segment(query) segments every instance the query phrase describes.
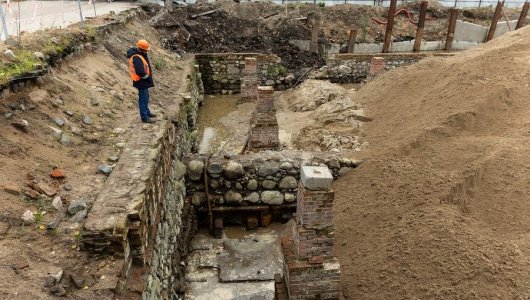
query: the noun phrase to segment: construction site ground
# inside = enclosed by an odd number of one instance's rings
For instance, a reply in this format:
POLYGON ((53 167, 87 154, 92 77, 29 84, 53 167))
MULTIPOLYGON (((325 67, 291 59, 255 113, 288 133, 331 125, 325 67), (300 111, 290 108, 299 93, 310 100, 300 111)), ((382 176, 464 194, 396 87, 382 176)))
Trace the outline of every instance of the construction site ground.
MULTIPOLYGON (((348 299, 430 298, 435 299, 526 299, 530 293, 530 213, 528 172, 530 163, 530 86, 530 28, 526 27, 496 39, 483 46, 448 57, 428 58, 415 65, 385 73, 356 91, 326 82, 306 81, 296 90, 286 92, 278 98, 279 115, 304 113, 309 122, 293 130, 293 140, 298 147, 329 151, 335 149, 364 163, 334 183, 336 252, 341 262, 344 296, 348 299), (334 137, 339 133, 353 142, 344 148, 305 138, 324 134, 334 137)), ((63 293, 73 299, 114 299, 112 292, 116 266, 111 258, 89 257, 79 250, 80 225, 65 217, 56 231, 44 229, 58 214, 50 204, 53 197, 32 199, 22 192, 33 179, 60 195, 64 206, 83 196, 90 206, 107 177, 97 171, 100 164, 112 165, 107 158, 118 154, 131 128, 139 126, 136 93, 130 82, 124 51, 140 37, 153 41, 152 59, 156 86, 151 95, 153 111, 159 113, 185 89, 180 73, 192 64, 186 55, 178 61, 175 54, 161 48, 163 37, 173 37, 168 29, 154 29, 141 20, 135 20, 99 40, 95 48, 71 59, 53 71, 41 86, 5 97, 0 104, 0 186, 9 187, 0 191, 0 267, 4 271, 0 286, 0 299, 55 299, 63 290, 53 291, 46 287, 46 278, 62 270, 69 277, 63 293), (20 218, 27 209, 35 212, 36 222, 25 224, 20 218), (63 170, 67 177, 61 180, 51 179, 50 172, 56 168, 63 170), (10 124, 23 119, 28 121, 27 134, 10 124), (61 130, 70 139, 62 144, 57 139, 57 130, 61 130), (58 116, 66 123, 60 127, 55 120, 58 116), (82 122, 88 115, 91 122, 82 122)), ((251 16, 265 16, 287 7, 261 3, 236 3, 225 1, 187 7, 190 13, 202 12, 220 6, 223 14, 200 17, 186 25, 192 36, 186 48, 175 49, 180 52, 271 51, 293 66, 314 64, 319 58, 286 45, 283 26, 294 36, 309 37, 309 27, 299 20, 279 19, 281 14, 262 19, 251 16), (248 16, 240 26, 238 14, 248 16), (223 17, 230 26, 219 28, 223 17)), ((365 41, 381 41, 383 28, 370 22, 371 17, 385 18, 384 8, 340 5, 322 8, 310 5, 287 6, 289 17, 306 16, 307 10, 323 13, 325 39, 345 39, 349 23, 342 26, 341 15, 361 25, 368 22, 365 41)), ((431 12, 439 27, 431 33, 427 22, 426 39, 438 39, 446 33, 447 10, 439 7, 442 12, 431 12)), ((474 23, 486 23, 491 10, 472 10, 474 23)), ((396 37, 410 36, 408 20, 401 26, 398 20, 396 37)), ((28 38, 23 44, 30 48, 36 41, 28 38)), ((32 37, 42 39, 51 35, 41 34, 32 37)), ((158 12, 148 7, 152 17, 158 12)))

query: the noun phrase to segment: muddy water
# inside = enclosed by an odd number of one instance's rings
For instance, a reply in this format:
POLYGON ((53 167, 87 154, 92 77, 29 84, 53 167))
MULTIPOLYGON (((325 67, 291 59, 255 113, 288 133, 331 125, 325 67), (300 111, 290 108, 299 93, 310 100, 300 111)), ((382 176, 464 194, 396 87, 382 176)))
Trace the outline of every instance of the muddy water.
POLYGON ((230 139, 231 131, 221 120, 237 109, 236 105, 238 100, 238 95, 206 95, 202 106, 199 111, 198 123, 199 129, 199 153, 210 153, 215 152, 222 148, 225 143, 230 139))

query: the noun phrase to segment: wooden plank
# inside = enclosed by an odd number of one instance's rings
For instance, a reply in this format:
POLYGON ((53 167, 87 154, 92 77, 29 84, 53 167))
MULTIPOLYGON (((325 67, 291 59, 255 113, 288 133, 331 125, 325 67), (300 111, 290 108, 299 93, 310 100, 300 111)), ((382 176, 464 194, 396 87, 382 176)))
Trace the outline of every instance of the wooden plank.
POLYGON ((218 9, 214 9, 212 10, 211 10, 197 14, 192 15, 190 18, 196 18, 196 17, 209 15, 214 13, 217 12, 218 9))
POLYGON ((315 20, 313 23, 311 31, 310 51, 312 53, 318 54, 318 34, 320 25, 320 21, 319 20, 315 20))

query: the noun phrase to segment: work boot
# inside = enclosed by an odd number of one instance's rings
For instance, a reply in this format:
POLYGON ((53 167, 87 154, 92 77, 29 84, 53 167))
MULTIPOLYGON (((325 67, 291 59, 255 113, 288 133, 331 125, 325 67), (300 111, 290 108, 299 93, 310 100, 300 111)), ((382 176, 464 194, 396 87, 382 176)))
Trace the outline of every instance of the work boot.
POLYGON ((149 112, 148 117, 153 118, 157 116, 156 114, 150 113, 149 112))
POLYGON ((155 123, 155 121, 151 119, 145 119, 147 120, 142 120, 143 123, 149 123, 150 124, 155 123))

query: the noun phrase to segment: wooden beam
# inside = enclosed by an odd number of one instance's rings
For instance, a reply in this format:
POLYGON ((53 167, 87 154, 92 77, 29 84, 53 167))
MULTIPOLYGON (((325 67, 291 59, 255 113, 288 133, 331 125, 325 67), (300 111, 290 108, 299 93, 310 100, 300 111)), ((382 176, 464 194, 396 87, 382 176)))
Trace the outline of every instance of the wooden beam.
POLYGON ((313 53, 318 54, 318 36, 320 24, 320 21, 315 19, 312 25, 311 34, 310 48, 310 52, 313 53))
POLYGON ((384 53, 388 53, 392 39, 392 32, 394 21, 394 16, 396 8, 397 2, 397 0, 391 0, 390 6, 388 11, 388 15, 385 34, 383 47, 382 52, 384 53))
POLYGON ((525 4, 523 5, 521 13, 516 26, 516 30, 524 26, 524 25, 527 15, 530 5, 530 3, 529 2, 525 2, 525 4))
POLYGON ((457 18, 459 10, 453 7, 450 11, 450 17, 446 41, 445 48, 446 51, 450 51, 452 49, 452 45, 453 41, 457 18))
POLYGON ((421 41, 422 41, 425 22, 428 3, 427 1, 422 1, 421 4, 420 8, 420 12, 416 36, 414 45, 413 50, 415 52, 419 52, 421 48, 421 41))
POLYGON ((485 42, 487 42, 494 38, 493 37, 495 33, 497 25, 498 22, 501 16, 502 10, 504 3, 504 1, 499 1, 497 4, 494 14, 492 18, 491 24, 485 40, 485 42))
POLYGON ((351 29, 349 34, 349 38, 347 48, 347 53, 353 53, 354 51, 354 47, 357 35, 357 29, 351 29))
POLYGON ((192 15, 191 16, 190 18, 195 18, 200 16, 204 16, 215 13, 219 9, 214 9, 212 10, 211 10, 204 12, 192 15))

